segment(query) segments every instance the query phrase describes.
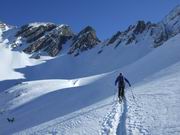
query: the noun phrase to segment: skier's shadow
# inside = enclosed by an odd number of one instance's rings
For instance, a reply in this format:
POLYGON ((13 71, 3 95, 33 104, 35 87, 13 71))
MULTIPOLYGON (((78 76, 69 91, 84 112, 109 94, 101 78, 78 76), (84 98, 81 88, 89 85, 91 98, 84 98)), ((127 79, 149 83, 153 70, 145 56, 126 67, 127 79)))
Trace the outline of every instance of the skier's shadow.
POLYGON ((122 106, 123 107, 123 111, 121 116, 120 117, 120 121, 117 129, 117 133, 115 134, 120 135, 126 135, 127 134, 126 131, 126 124, 127 110, 128 112, 127 107, 127 102, 125 99, 124 102, 122 106))

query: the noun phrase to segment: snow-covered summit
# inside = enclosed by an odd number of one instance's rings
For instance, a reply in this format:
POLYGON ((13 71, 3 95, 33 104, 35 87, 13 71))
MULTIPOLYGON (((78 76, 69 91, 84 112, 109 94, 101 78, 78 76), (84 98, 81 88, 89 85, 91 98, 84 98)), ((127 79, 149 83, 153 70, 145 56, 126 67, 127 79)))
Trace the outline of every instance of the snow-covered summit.
MULTIPOLYGON (((119 31, 115 34, 108 40, 105 42, 101 42, 97 36, 95 30, 90 26, 86 27, 77 34, 72 31, 71 27, 65 24, 56 24, 48 22, 39 22, 31 23, 24 25, 18 29, 16 27, 14 31, 11 28, 9 34, 12 35, 6 38, 12 46, 14 50, 24 51, 26 53, 31 54, 34 58, 39 58, 39 56, 44 55, 56 56, 66 49, 67 54, 70 54, 76 56, 83 52, 94 48, 98 45, 102 46, 102 50, 99 52, 102 52, 103 48, 109 45, 113 46, 115 48, 121 45, 125 46, 128 45, 141 44, 145 41, 151 44, 151 47, 157 47, 161 45, 166 41, 172 37, 180 33, 180 5, 177 5, 163 20, 157 23, 146 22, 142 20, 137 21, 134 25, 130 25, 125 31, 119 31), (14 33, 14 39, 12 37, 14 33)), ((1 22, 2 29, 8 31, 8 26, 1 22)))
MULTIPOLYGON (((38 58, 42 55, 57 56, 62 51, 66 50, 67 54, 72 54, 70 55, 76 56, 85 51, 90 50, 100 45, 102 48, 101 53, 103 48, 109 45, 113 46, 115 48, 120 45, 124 46, 128 45, 141 44, 145 41, 151 44, 151 47, 157 47, 161 45, 166 41, 172 37, 180 33, 180 5, 178 5, 167 15, 166 15, 164 19, 158 23, 146 22, 142 20, 137 21, 135 24, 131 25, 124 31, 119 31, 115 34, 109 39, 105 41, 100 41, 96 34, 96 30, 89 26, 86 27, 76 34, 76 32, 72 31, 71 27, 65 24, 56 24, 48 22, 39 22, 31 23, 24 25, 18 29, 14 30, 14 38, 6 38, 11 43, 14 50, 24 51, 26 53, 30 54, 34 57, 38 58)), ((2 25, 2 28, 6 30, 6 26, 2 25)))
POLYGON ((49 22, 50 23, 46 22, 32 22, 34 23, 29 23, 28 25, 33 27, 46 26, 48 24, 53 24, 49 22))
POLYGON ((95 28, 94 30, 91 26, 88 26, 86 27, 75 36, 73 40, 72 45, 69 51, 69 54, 74 54, 75 56, 79 55, 79 53, 89 49, 91 49, 101 42, 98 38, 96 34, 95 28))
POLYGON ((51 23, 34 23, 29 25, 29 24, 22 26, 18 32, 17 31, 16 37, 22 37, 24 40, 25 41, 23 47, 24 45, 23 51, 29 54, 33 54, 36 57, 42 53, 46 52, 48 55, 52 56, 56 56, 62 48, 62 45, 66 43, 67 39, 68 40, 74 35, 72 31, 68 25, 58 25, 51 23), (27 45, 28 43, 28 47, 27 45))
POLYGON ((110 38, 108 43, 106 44, 108 45, 112 44, 116 47, 119 45, 124 44, 126 45, 131 44, 135 44, 139 42, 143 42, 144 40, 151 41, 152 43, 152 47, 157 47, 161 45, 166 41, 172 37, 180 33, 180 5, 178 5, 161 21, 158 23, 145 22, 142 20, 139 21, 133 25, 130 25, 127 30, 120 32, 120 31, 118 32, 110 38))
POLYGON ((123 45, 136 44, 137 42, 141 42, 143 40, 149 40, 150 38, 150 30, 149 30, 151 26, 155 25, 150 22, 147 22, 147 23, 142 20, 140 20, 138 21, 133 25, 130 25, 127 29, 127 30, 120 32, 122 31, 119 31, 109 39, 109 43, 108 41, 107 45, 114 45, 116 48, 117 46, 122 44, 123 45))
MULTIPOLYGON (((15 38, 11 38, 15 41, 11 41, 13 50, 18 50, 26 52, 24 53, 32 54, 34 58, 39 58, 40 55, 42 55, 46 54, 51 56, 55 56, 59 54, 59 52, 64 48, 68 48, 65 46, 69 46, 69 51, 68 49, 67 53, 77 55, 78 53, 88 49, 88 48, 91 49, 92 47, 100 42, 101 41, 97 38, 95 30, 91 27, 89 26, 84 29, 77 34, 75 34, 72 30, 70 26, 65 24, 60 24, 60 25, 52 23, 45 23, 35 22, 37 23, 32 23, 24 25, 18 29, 16 29, 16 33, 14 34, 15 38), (76 49, 76 54, 75 52, 76 49)), ((12 35, 10 31, 9 33, 12 35)))
POLYGON ((173 9, 172 9, 168 15, 167 14, 163 20, 165 22, 169 22, 180 17, 180 5, 178 5, 173 9))
POLYGON ((173 36, 179 33, 180 33, 180 5, 176 6, 162 21, 163 24, 165 25, 167 33, 170 33, 171 36, 173 36))

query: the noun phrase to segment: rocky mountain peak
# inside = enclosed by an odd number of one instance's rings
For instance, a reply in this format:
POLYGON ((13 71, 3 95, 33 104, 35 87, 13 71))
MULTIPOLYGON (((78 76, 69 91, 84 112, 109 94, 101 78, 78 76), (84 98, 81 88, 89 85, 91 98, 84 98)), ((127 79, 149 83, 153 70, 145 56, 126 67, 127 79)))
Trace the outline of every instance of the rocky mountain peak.
POLYGON ((147 22, 147 23, 141 20, 140 21, 136 21, 138 22, 134 25, 130 25, 127 29, 127 30, 121 32, 119 31, 110 38, 108 43, 107 44, 107 45, 114 44, 115 44, 115 48, 116 47, 121 43, 123 43, 127 45, 132 43, 135 42, 135 43, 138 42, 137 39, 137 37, 141 35, 143 32, 147 31, 152 24, 149 22, 147 22))
POLYGON ((167 32, 170 36, 173 36, 179 33, 180 33, 180 5, 177 6, 166 16, 165 17, 160 23, 162 26, 163 24, 167 32))
POLYGON ((77 36, 74 37, 72 45, 70 49, 69 54, 74 54, 75 56, 79 55, 79 53, 92 48, 97 45, 97 44, 101 42, 97 37, 96 32, 91 26, 89 26, 85 27, 82 31, 79 32, 77 36))
POLYGON ((171 10, 169 14, 165 16, 163 20, 156 24, 155 27, 152 28, 151 33, 152 36, 154 40, 154 47, 157 47, 161 45, 170 38, 180 33, 180 5, 178 5, 172 10, 171 10))
POLYGON ((66 25, 64 24, 57 27, 57 28, 60 33, 58 33, 64 36, 72 36, 73 37, 75 35, 71 29, 69 25, 66 25))
MULTIPOLYGON (((99 43, 101 41, 97 38, 95 29, 94 29, 90 26, 85 27, 84 29, 80 31, 77 35, 71 30, 70 26, 64 24, 60 25, 58 25, 51 23, 31 23, 29 24, 23 25, 18 31, 16 34, 17 38, 21 37, 28 45, 29 46, 26 45, 23 50, 25 53, 32 54, 37 58, 37 54, 39 58, 39 55, 44 54, 44 52, 51 56, 56 56, 60 52, 63 47, 63 45, 69 40, 73 40, 70 42, 72 42, 71 46, 69 49, 69 54, 71 54, 78 55, 79 53, 92 48, 99 43)), ((18 45, 12 45, 16 47, 17 49, 18 45)))
POLYGON ((81 34, 89 32, 95 32, 95 28, 94 30, 91 26, 86 26, 84 29, 79 32, 79 34, 81 34))
MULTIPOLYGON (((15 41, 10 41, 12 44, 12 48, 22 48, 17 50, 23 51, 26 53, 35 55, 35 56, 43 54, 47 55, 54 56, 58 55, 63 48, 64 45, 69 44, 69 49, 68 47, 67 53, 75 56, 79 55, 81 52, 86 51, 95 47, 100 43, 101 43, 103 49, 105 47, 108 45, 112 45, 115 48, 121 45, 132 45, 137 44, 141 42, 147 41, 151 43, 153 47, 157 47, 161 45, 169 39, 174 36, 180 33, 180 5, 178 5, 167 15, 166 15, 164 19, 158 23, 146 22, 142 20, 137 21, 134 25, 130 25, 127 29, 123 31, 119 31, 112 36, 111 38, 106 40, 106 42, 101 42, 96 35, 96 30, 90 26, 86 27, 76 34, 71 30, 70 26, 63 24, 59 25, 52 23, 42 23, 36 22, 27 24, 18 29, 18 31, 14 30, 16 33, 15 37, 15 41)), ((7 26, 5 23, 0 22, 0 29, 6 30, 7 26)), ((14 36, 14 32, 12 35, 14 36)))
POLYGON ((18 32, 17 31, 16 37, 22 37, 29 45, 26 47, 25 47, 23 51, 27 53, 32 54, 32 52, 35 56, 45 52, 49 55, 51 56, 55 56, 59 53, 62 48, 62 45, 66 43, 66 41, 73 37, 74 35, 72 31, 68 25, 58 25, 51 23, 33 23, 29 24, 22 26, 18 32))
POLYGON ((133 29, 133 33, 137 34, 141 33, 145 30, 146 26, 146 23, 143 21, 138 21, 136 25, 135 26, 134 31, 133 29))
POLYGON ((167 14, 163 20, 164 22, 168 22, 180 17, 180 5, 178 5, 173 9, 172 9, 168 15, 167 14))
POLYGON ((147 23, 141 20, 139 21, 134 25, 130 25, 127 30, 126 30, 122 32, 118 32, 110 38, 109 43, 108 41, 107 45, 113 44, 114 45, 115 43, 115 47, 122 43, 126 45, 133 43, 135 43, 135 44, 142 41, 145 37, 150 39, 147 40, 152 40, 152 45, 153 47, 157 47, 161 45, 170 38, 180 33, 180 5, 178 5, 161 21, 160 22, 155 24, 150 22, 147 22, 147 23))
POLYGON ((37 25, 33 24, 29 24, 23 25, 17 33, 16 36, 17 37, 21 36, 21 37, 26 39, 27 43, 29 43, 33 42, 42 37, 45 33, 50 31, 56 28, 58 26, 54 24, 49 24, 47 23, 46 25, 42 24, 44 25, 39 24, 37 25))

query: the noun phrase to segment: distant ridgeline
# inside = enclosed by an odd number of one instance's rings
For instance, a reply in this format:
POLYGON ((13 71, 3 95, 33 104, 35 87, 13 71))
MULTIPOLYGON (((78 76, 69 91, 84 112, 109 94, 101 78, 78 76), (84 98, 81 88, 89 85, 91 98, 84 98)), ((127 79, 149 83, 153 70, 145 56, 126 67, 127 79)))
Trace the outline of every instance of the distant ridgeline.
POLYGON ((137 21, 137 23, 128 27, 126 31, 119 31, 110 38, 105 41, 100 41, 96 34, 96 31, 90 26, 86 27, 78 33, 74 33, 68 25, 60 25, 52 23, 32 23, 24 25, 19 28, 15 27, 11 27, 3 23, 0 23, 0 28, 4 31, 3 37, 9 39, 9 45, 16 51, 22 51, 29 54, 32 54, 32 57, 38 58, 42 55, 48 55, 53 57, 59 55, 64 48, 68 48, 67 53, 71 55, 76 56, 83 52, 98 46, 100 46, 98 53, 102 53, 104 47, 108 46, 112 46, 115 48, 121 45, 132 45, 137 44, 142 42, 146 42, 150 43, 153 47, 157 47, 161 45, 169 39, 174 36, 180 33, 180 5, 178 5, 161 21, 158 23, 154 23, 141 21, 137 21), (9 29, 6 28, 9 27, 9 29))

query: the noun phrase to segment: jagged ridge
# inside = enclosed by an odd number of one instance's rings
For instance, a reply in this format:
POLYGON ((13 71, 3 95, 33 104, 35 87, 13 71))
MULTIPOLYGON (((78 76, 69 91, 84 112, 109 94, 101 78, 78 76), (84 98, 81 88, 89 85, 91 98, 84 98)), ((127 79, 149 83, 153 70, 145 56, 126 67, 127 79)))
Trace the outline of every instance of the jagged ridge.
MULTIPOLYGON (((68 40, 69 42, 69 49, 67 53, 76 56, 80 54, 81 52, 86 51, 95 47, 98 45, 102 45, 103 47, 111 45, 116 48, 120 45, 125 45, 136 44, 145 40, 151 40, 152 44, 152 47, 157 47, 161 45, 166 41, 172 37, 180 33, 180 5, 178 5, 161 21, 157 24, 149 22, 146 22, 142 20, 138 21, 135 25, 130 25, 127 30, 123 31, 119 31, 115 34, 109 39, 105 42, 101 42, 97 36, 95 30, 90 26, 86 27, 77 34, 74 33, 68 25, 59 25, 51 23, 33 23, 22 26, 17 32, 15 36, 16 36, 16 40, 22 39, 25 43, 23 49, 24 53, 32 54, 38 59, 40 55, 47 54, 50 56, 55 56, 59 54, 63 48, 64 44, 65 46, 68 40)), ((19 48, 23 44, 20 42, 13 41, 12 47, 19 48)), ((3 22, 1 26, 6 26, 3 22)))
POLYGON ((140 41, 144 40, 144 37, 149 37, 153 41, 152 44, 153 47, 157 47, 161 45, 170 38, 180 33, 180 5, 178 5, 160 22, 156 24, 155 23, 147 22, 147 23, 141 20, 142 21, 139 21, 134 25, 129 26, 128 29, 122 32, 119 31, 109 39, 107 45, 115 44, 115 48, 116 47, 122 43, 123 43, 126 45, 128 45, 134 42, 135 43, 142 42, 140 41))

